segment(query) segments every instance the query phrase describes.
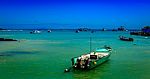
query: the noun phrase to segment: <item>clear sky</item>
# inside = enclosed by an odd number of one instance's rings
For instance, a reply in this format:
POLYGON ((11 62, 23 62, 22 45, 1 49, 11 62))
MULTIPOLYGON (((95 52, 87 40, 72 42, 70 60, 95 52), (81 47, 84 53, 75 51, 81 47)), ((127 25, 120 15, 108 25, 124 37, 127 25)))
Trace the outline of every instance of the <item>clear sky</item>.
POLYGON ((140 28, 147 25, 150 25, 150 0, 0 0, 0 28, 14 28, 12 29, 21 28, 76 28, 80 27, 99 28, 116 28, 122 25, 126 27, 127 28, 140 28))

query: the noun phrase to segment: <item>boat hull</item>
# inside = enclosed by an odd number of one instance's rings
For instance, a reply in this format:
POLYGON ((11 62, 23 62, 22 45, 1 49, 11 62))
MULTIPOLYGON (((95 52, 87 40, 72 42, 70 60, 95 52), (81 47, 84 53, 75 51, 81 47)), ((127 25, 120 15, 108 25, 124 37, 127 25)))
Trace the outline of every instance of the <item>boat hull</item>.
POLYGON ((126 38, 120 38, 120 40, 127 41, 134 41, 133 38, 129 38, 125 39, 126 38))
POLYGON ((109 53, 109 55, 97 60, 93 61, 91 61, 88 68, 86 69, 92 69, 107 61, 109 59, 110 55, 109 53))
MULTIPOLYGON (((100 65, 108 60, 109 60, 109 58, 111 54, 110 52, 109 54, 100 58, 96 59, 90 59, 88 63, 89 64, 84 64, 83 66, 79 63, 80 64, 76 64, 76 66, 73 64, 72 65, 73 68, 76 69, 89 70, 94 68, 100 65)), ((75 58, 76 60, 76 57, 71 60, 74 61, 75 58)), ((73 63, 75 62, 71 62, 73 63)), ((80 60, 80 62, 81 62, 81 61, 80 60)))
POLYGON ((119 36, 120 40, 127 41, 134 41, 134 39, 132 38, 128 38, 123 36, 119 36))

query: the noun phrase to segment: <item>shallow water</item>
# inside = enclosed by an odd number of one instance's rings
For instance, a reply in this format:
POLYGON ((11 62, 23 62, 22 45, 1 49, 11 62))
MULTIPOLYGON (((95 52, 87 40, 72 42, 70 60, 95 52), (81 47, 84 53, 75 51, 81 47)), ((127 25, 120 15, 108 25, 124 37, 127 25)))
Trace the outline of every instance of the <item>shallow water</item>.
POLYGON ((0 42, 0 79, 31 79, 29 78, 36 79, 150 79, 149 73, 150 61, 150 37, 146 38, 141 36, 130 36, 128 32, 96 32, 92 34, 93 33, 83 32, 77 33, 69 31, 52 31, 52 33, 48 33, 44 31, 40 34, 29 34, 29 31, 21 31, 19 32, 0 32, 0 37, 11 38, 17 39, 21 41, 17 42, 0 42), (109 61, 104 63, 101 65, 91 70, 87 71, 75 71, 67 73, 63 72, 65 68, 71 67, 71 63, 70 59, 75 56, 78 56, 82 54, 87 53, 90 51, 90 42, 89 38, 92 37, 92 49, 96 48, 97 47, 101 47, 105 45, 109 45, 113 48, 113 52, 111 56, 109 61), (128 42, 119 40, 118 36, 120 35, 132 37, 136 40, 133 42, 128 42))

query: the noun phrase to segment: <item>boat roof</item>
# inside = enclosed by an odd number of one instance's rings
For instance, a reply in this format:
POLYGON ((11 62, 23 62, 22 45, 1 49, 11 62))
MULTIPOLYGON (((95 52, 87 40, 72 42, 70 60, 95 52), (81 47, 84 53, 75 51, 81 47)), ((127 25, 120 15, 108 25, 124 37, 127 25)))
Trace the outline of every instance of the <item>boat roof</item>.
POLYGON ((108 52, 110 50, 103 48, 96 48, 96 50, 94 51, 99 52, 108 52))

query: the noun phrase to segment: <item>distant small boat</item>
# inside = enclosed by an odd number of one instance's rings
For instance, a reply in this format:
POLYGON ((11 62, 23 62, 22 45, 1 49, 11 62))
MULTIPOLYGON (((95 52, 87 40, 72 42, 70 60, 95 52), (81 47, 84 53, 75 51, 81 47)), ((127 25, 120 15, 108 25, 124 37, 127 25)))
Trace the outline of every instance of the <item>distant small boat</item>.
POLYGON ((14 39, 10 39, 0 38, 0 41, 18 41, 14 39))
POLYGON ((88 28, 79 28, 78 30, 81 32, 86 32, 91 30, 88 28))
POLYGON ((118 31, 129 31, 127 30, 126 30, 124 26, 120 26, 118 29, 118 31))
POLYGON ((78 33, 81 31, 77 30, 74 32, 78 33))
POLYGON ((42 31, 35 30, 29 33, 32 34, 40 34, 41 32, 42 31))
POLYGON ((120 40, 127 41, 135 41, 133 40, 135 39, 126 37, 122 36, 119 36, 120 40))
POLYGON ((111 47, 105 46, 103 47, 105 48, 96 48, 96 51, 99 52, 108 52, 112 50, 111 47))
POLYGON ((46 32, 50 33, 53 31, 49 30, 46 32))
POLYGON ((104 28, 100 31, 106 31, 108 30, 104 28))

